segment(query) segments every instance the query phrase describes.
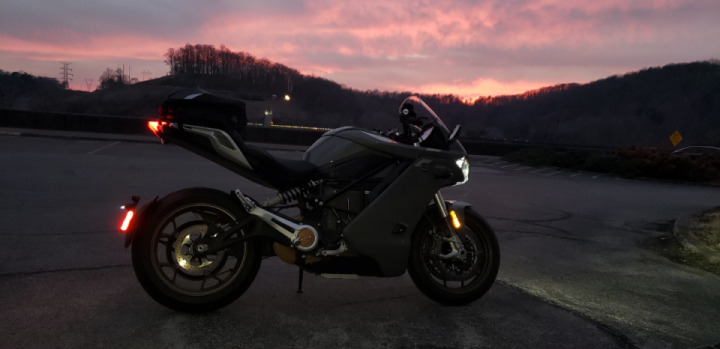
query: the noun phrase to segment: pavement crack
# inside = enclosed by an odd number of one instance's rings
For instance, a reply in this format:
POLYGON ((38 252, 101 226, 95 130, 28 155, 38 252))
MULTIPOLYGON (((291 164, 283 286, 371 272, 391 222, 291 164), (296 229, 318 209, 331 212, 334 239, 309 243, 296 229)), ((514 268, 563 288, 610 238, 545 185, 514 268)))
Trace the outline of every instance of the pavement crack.
MULTIPOLYGON (((516 230, 514 231, 509 231, 512 233, 535 235, 545 236, 564 240, 583 242, 593 242, 591 241, 586 239, 576 238, 568 236, 559 235, 548 233, 529 231, 516 230)), ((567 234, 569 233, 564 233, 567 234)))
POLYGON ((57 269, 34 271, 26 272, 8 273, 4 273, 0 274, 0 279, 10 278, 14 278, 46 274, 72 272, 93 271, 97 270, 114 269, 132 267, 132 264, 118 264, 114 265, 111 265, 94 267, 76 268, 57 269))
POLYGON ((14 236, 31 237, 54 236, 62 236, 85 235, 91 235, 112 234, 116 231, 108 230, 99 230, 95 231, 63 232, 39 233, 0 233, 0 236, 5 236, 10 237, 14 236))
POLYGON ((533 234, 559 238, 563 239, 579 241, 589 241, 582 239, 569 237, 574 234, 568 230, 546 223, 550 223, 568 220, 573 217, 570 213, 564 212, 565 214, 561 217, 546 219, 516 219, 496 217, 486 217, 489 219, 523 224, 550 230, 558 233, 557 234, 517 230, 511 231, 514 232, 528 234, 533 234))
POLYGON ((552 300, 543 298, 507 281, 497 279, 495 282, 496 283, 517 291, 530 297, 554 307, 570 313, 591 323, 609 336, 617 343, 619 347, 623 348, 636 349, 640 347, 634 344, 630 338, 619 330, 609 325, 603 323, 598 320, 571 308, 567 307, 563 304, 552 300))
POLYGON ((411 293, 413 294, 399 295, 395 296, 372 299, 359 301, 354 301, 341 303, 334 306, 335 307, 355 306, 355 305, 375 303, 379 302, 397 300, 419 295, 416 293, 411 293))

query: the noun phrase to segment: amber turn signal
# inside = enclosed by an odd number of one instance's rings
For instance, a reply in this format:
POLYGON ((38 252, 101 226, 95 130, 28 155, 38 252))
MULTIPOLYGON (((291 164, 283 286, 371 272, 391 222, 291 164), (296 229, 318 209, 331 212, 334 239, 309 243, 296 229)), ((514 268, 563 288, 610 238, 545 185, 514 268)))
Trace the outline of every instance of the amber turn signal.
POLYGON ((451 219, 453 225, 455 229, 460 229, 462 226, 460 221, 457 216, 456 212, 453 210, 449 211, 451 219))

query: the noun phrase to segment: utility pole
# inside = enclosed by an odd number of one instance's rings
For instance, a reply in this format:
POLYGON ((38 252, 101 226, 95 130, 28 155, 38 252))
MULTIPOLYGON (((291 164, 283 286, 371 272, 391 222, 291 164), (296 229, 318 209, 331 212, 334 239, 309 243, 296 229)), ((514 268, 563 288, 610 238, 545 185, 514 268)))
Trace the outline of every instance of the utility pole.
POLYGON ((94 79, 90 79, 86 78, 85 80, 88 91, 89 92, 91 92, 91 90, 94 79))
POLYGON ((144 82, 145 81, 151 78, 152 78, 152 73, 148 70, 143 70, 141 74, 142 74, 142 78, 144 82))
POLYGON ((61 68, 62 82, 61 82, 64 88, 67 89, 69 88, 69 81, 71 81, 73 76, 71 67, 70 69, 69 67, 71 63, 72 62, 61 62, 62 66, 61 68))

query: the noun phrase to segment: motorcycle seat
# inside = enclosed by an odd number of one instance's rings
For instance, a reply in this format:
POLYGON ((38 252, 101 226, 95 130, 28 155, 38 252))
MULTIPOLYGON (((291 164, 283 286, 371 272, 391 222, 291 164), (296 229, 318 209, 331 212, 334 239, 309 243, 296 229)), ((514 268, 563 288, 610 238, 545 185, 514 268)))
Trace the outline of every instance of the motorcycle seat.
MULTIPOLYGON (((227 133, 246 158, 254 173, 265 182, 280 190, 287 190, 306 182, 317 167, 311 163, 304 160, 296 160, 277 158, 262 148, 246 144, 243 135, 246 130, 247 120, 245 103, 240 100, 215 95, 202 90, 190 89, 177 92, 169 96, 160 109, 161 119, 165 121, 198 126, 222 130, 227 133)), ((205 144, 206 140, 199 142, 190 138, 188 147, 205 150, 205 156, 239 173, 247 173, 247 167, 235 159, 223 157, 215 152, 209 144, 205 144)), ((173 137, 166 133, 165 137, 173 137)))
POLYGON ((240 148, 250 164, 256 172, 260 174, 271 184, 275 187, 281 190, 286 190, 299 185, 307 181, 318 167, 305 160, 297 160, 275 157, 266 150, 259 147, 243 143, 240 148))

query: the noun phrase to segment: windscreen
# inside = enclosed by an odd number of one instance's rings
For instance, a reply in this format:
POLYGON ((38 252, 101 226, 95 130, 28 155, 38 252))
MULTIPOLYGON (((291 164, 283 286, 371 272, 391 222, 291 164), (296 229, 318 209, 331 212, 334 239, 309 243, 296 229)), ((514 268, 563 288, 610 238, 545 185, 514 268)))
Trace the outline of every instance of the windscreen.
POLYGON ((464 151, 459 142, 449 142, 451 134, 443 121, 423 100, 416 96, 412 96, 405 99, 402 103, 399 109, 399 115, 400 121, 403 126, 405 134, 416 132, 418 136, 417 140, 420 146, 439 149, 448 149, 464 151))

